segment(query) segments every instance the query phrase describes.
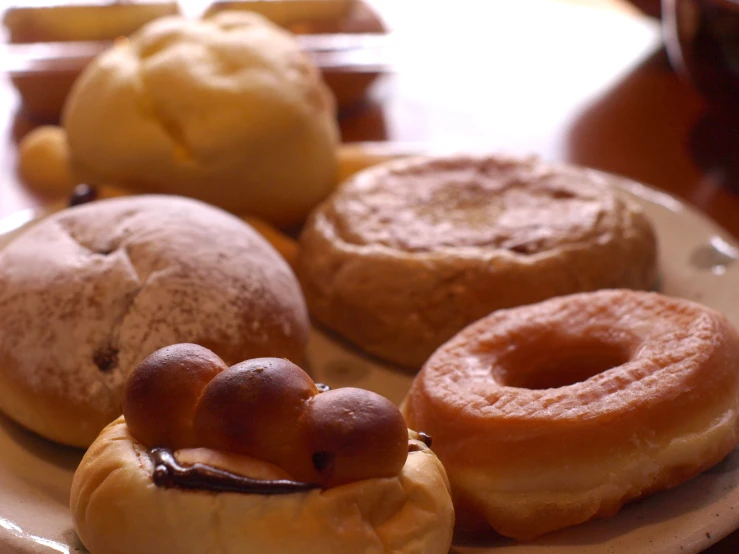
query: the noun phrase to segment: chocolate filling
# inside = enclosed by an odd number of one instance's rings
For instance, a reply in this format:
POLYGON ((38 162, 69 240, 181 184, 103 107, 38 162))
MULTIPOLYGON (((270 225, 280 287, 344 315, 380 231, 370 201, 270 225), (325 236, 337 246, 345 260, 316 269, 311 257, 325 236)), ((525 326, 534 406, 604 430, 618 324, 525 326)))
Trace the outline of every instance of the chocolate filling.
MULTIPOLYGON (((154 467, 152 478, 155 485, 160 487, 210 491, 215 492, 231 492, 253 494, 278 495, 309 491, 320 487, 319 485, 288 480, 262 480, 249 478, 204 464, 196 463, 186 466, 181 465, 176 459, 172 451, 167 448, 160 447, 151 449, 150 454, 154 467)), ((319 472, 333 462, 333 455, 326 452, 319 452, 313 455, 313 463, 319 472)), ((431 444, 431 437, 424 433, 419 433, 419 438, 428 448, 431 444)), ((409 453, 416 452, 424 449, 416 443, 409 443, 409 453)))
POLYGON ((287 480, 261 480, 248 478, 203 464, 198 463, 188 466, 183 466, 178 463, 171 450, 164 448, 153 448, 150 453, 154 465, 153 480, 156 485, 162 487, 201 490, 217 492, 231 492, 273 495, 289 494, 299 492, 303 492, 319 488, 318 485, 287 480))

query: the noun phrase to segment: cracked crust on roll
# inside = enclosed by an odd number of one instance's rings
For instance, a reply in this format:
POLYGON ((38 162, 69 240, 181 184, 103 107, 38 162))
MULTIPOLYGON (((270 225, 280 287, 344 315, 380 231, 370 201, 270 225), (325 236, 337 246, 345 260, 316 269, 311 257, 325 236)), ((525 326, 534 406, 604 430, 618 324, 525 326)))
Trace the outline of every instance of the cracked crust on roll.
POLYGON ((418 374, 401 408, 410 427, 422 428, 434 437, 434 449, 449 473, 460 528, 474 529, 489 525, 503 535, 523 540, 594 518, 614 515, 625 502, 681 483, 721 461, 739 441, 739 334, 722 314, 692 302, 651 293, 620 290, 577 294, 498 312, 469 326, 437 351, 418 374))
MULTIPOLYGON (((130 435, 122 416, 104 430, 85 455, 74 477, 71 493, 71 510, 77 532, 86 547, 97 554, 159 554, 166 551, 184 554, 208 552, 239 552, 320 554, 349 553, 446 554, 450 546, 454 515, 444 468, 429 449, 409 453, 405 466, 397 477, 369 479, 328 489, 281 495, 196 491, 156 487, 152 481, 153 466, 148 451, 130 435)), ((285 477, 267 464, 252 459, 261 479, 285 477)))
POLYGON ((307 312, 297 280, 284 260, 255 231, 234 216, 199 202, 177 197, 141 196, 100 201, 58 212, 33 227, 0 251, 0 408, 20 424, 52 440, 76 446, 89 446, 101 429, 120 414, 124 382, 129 372, 150 353, 169 344, 193 342, 215 351, 228 365, 250 358, 273 355, 301 362, 309 328, 307 312))
POLYGON ((466 325, 498 309, 533 303, 555 296, 604 288, 651 289, 657 282, 657 243, 651 224, 639 206, 616 191, 606 176, 580 168, 548 165, 536 160, 491 156, 458 156, 446 158, 402 160, 367 169, 348 180, 312 214, 302 233, 297 270, 311 313, 317 320, 371 354, 402 365, 419 368, 434 350, 466 325))

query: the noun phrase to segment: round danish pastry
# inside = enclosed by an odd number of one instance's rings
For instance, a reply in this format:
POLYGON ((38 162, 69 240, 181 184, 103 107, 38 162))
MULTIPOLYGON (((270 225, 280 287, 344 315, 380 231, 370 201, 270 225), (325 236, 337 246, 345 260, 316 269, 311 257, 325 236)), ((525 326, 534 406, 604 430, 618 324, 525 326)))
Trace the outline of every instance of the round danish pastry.
POLYGON ((153 351, 170 343, 189 341, 208 346, 229 364, 247 357, 275 355, 301 361, 309 330, 307 310, 296 278, 282 257, 253 229, 234 216, 194 200, 161 196, 139 196, 98 201, 58 212, 29 229, 0 252, 0 402, 0 408, 18 423, 52 440, 76 446, 88 446, 104 426, 120 415, 124 381, 134 366, 153 351))
POLYGON ((527 306, 498 311, 466 328, 434 353, 417 376, 401 408, 409 425, 433 434, 434 448, 448 471, 460 528, 475 529, 489 525, 501 534, 522 540, 594 518, 614 515, 626 501, 679 484, 721 461, 739 441, 739 335, 723 315, 695 303, 646 292, 615 290, 570 295, 527 306))
POLYGON ((657 246, 654 232, 642 209, 621 195, 602 174, 575 167, 551 166, 534 160, 491 156, 459 156, 446 158, 402 160, 370 168, 349 179, 313 213, 302 232, 297 270, 311 313, 319 321, 368 352, 395 363, 418 368, 436 348, 468 324, 498 309, 532 303, 555 296, 604 288, 648 289, 657 283, 657 246))
POLYGON ((178 344, 155 352, 133 371, 126 387, 123 416, 103 430, 84 457, 74 476, 71 493, 71 509, 78 536, 89 550, 98 554, 158 553, 165 551, 192 554, 217 551, 299 554, 380 552, 446 554, 450 546, 454 516, 447 478, 441 463, 427 446, 428 437, 408 430, 398 408, 385 398, 365 390, 350 388, 327 390, 318 387, 303 370, 285 359, 267 358, 252 359, 229 367, 209 350, 192 344, 178 344))

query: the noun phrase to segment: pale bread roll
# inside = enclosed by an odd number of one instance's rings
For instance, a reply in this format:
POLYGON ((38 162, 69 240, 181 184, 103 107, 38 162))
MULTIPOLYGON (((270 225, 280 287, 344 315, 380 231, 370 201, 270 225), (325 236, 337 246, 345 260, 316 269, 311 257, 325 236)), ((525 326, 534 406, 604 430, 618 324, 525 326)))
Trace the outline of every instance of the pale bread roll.
POLYGON ((536 302, 554 296, 603 288, 653 288, 657 279, 657 245, 653 228, 640 207, 617 192, 607 176, 580 168, 550 165, 531 158, 459 155, 446 157, 400 160, 369 168, 346 181, 314 211, 303 229, 296 267, 312 316, 365 351, 395 363, 418 369, 434 350, 466 325, 498 309, 536 302))
MULTIPOLYGON (((71 493, 71 511, 78 535, 87 548, 96 554, 159 554, 169 552, 184 554, 257 552, 261 554, 347 554, 351 553, 446 554, 450 546, 454 517, 446 474, 436 456, 418 441, 412 440, 422 450, 409 453, 405 466, 397 477, 369 479, 328 489, 282 495, 207 492, 156 487, 152 480, 153 465, 147 449, 131 437, 122 416, 104 430, 85 455, 74 477, 71 493)), ((255 478, 285 478, 284 474, 269 464, 252 461, 250 465, 255 478)), ((223 469, 239 471, 231 465, 223 469)))
POLYGON ((0 390, 0 408, 20 424, 52 440, 76 446, 88 446, 103 427, 121 413, 123 385, 129 372, 145 357, 162 346, 191 341, 211 349, 229 365, 245 359, 263 356, 285 357, 300 363, 310 327, 302 294, 290 267, 262 237, 238 218, 196 201, 177 197, 137 196, 98 201, 59 212, 31 228, 0 252, 0 390))
POLYGON ((174 193, 201 199, 236 213, 251 213, 283 226, 298 223, 335 186, 337 167, 335 150, 338 140, 334 101, 319 73, 289 34, 256 14, 245 12, 224 12, 202 21, 173 17, 158 19, 104 53, 86 68, 69 94, 62 120, 67 131, 72 164, 82 182, 115 184, 143 192, 174 193))

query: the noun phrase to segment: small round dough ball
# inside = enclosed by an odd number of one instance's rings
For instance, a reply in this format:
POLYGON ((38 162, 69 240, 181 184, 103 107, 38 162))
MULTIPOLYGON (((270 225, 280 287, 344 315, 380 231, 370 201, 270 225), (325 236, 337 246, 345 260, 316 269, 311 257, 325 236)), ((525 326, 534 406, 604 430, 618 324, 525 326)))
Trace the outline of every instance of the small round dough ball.
POLYGON ((194 420, 194 429, 200 444, 211 448, 249 455, 275 464, 292 474, 296 459, 296 452, 300 450, 300 437, 297 424, 308 400, 318 393, 315 383, 305 371, 286 359, 274 358, 256 358, 234 365, 214 378, 206 387, 196 409, 194 420))
POLYGON ((397 476, 404 466, 408 453, 408 430, 404 419, 398 408, 386 398, 368 390, 347 387, 324 392, 310 400, 301 420, 301 430, 311 457, 312 475, 299 475, 302 479, 330 487, 371 478, 397 476))
POLYGON ((66 103, 62 119, 68 134, 72 164, 78 176, 91 185, 110 183, 144 192, 170 193, 194 197, 237 213, 253 213, 281 226, 300 223, 308 213, 335 185, 337 168, 336 151, 338 136, 334 100, 317 70, 292 36, 258 15, 246 12, 225 12, 201 21, 175 17, 160 18, 96 58, 77 79, 66 103))
POLYGON ((41 126, 28 133, 21 141, 19 147, 19 162, 18 171, 23 182, 30 188, 40 193, 61 196, 70 195, 78 181, 73 177, 70 167, 67 135, 63 128, 56 126, 41 126))
POLYGON ((227 368, 223 360, 207 348, 194 344, 177 344, 157 350, 142 361, 130 374, 124 391, 123 412, 131 434, 148 447, 165 446, 175 450, 198 446, 191 428, 196 405, 208 383, 218 374, 227 368))

